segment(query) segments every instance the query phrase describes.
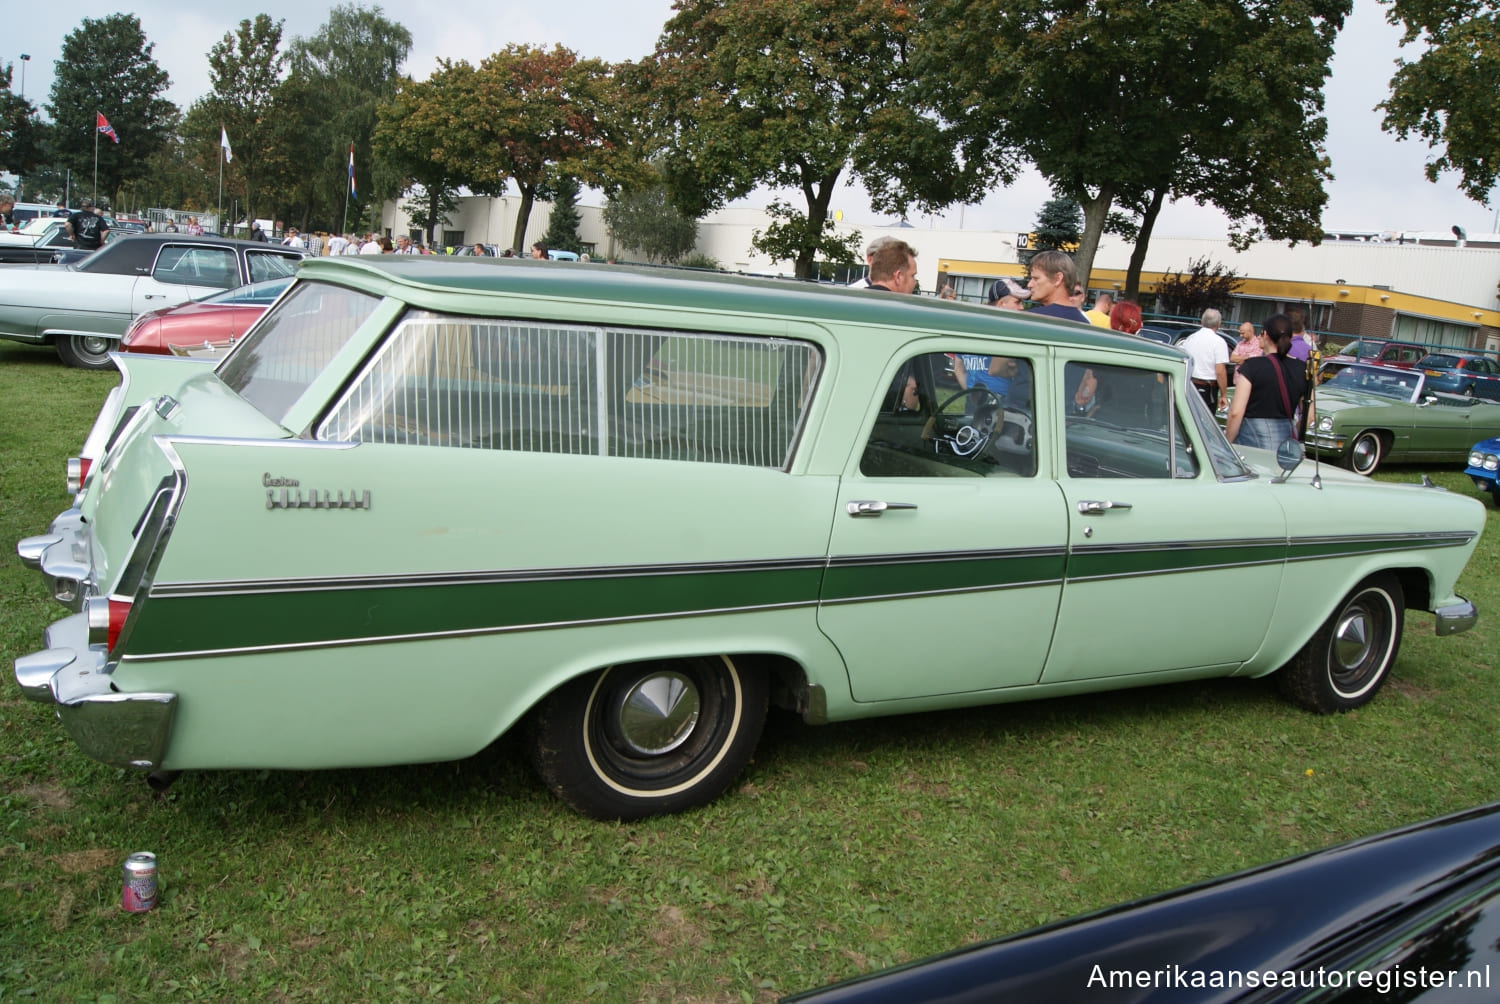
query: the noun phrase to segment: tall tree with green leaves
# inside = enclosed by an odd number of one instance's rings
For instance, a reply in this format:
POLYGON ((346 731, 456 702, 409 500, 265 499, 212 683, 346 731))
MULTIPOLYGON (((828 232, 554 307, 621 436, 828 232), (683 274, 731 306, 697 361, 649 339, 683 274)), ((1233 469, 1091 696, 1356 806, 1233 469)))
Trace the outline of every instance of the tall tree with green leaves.
POLYGON ((112 197, 124 182, 142 176, 150 159, 169 142, 177 110, 173 103, 162 96, 171 80, 154 59, 154 43, 148 42, 136 15, 120 13, 97 19, 86 18, 64 38, 59 59, 54 64, 54 77, 47 110, 53 122, 56 160, 74 172, 76 193, 86 182, 92 189, 97 150, 98 195, 112 197), (99 114, 104 115, 119 138, 118 144, 99 135, 96 126, 99 114))
POLYGON ((1075 199, 1056 196, 1044 203, 1039 212, 1025 249, 1017 253, 1021 263, 1029 266, 1032 257, 1043 250, 1060 250, 1071 254, 1077 250, 1084 222, 1081 208, 1075 199))
POLYGON ((377 123, 371 140, 386 171, 400 179, 399 192, 415 196, 421 206, 407 209, 410 220, 425 231, 427 245, 434 244, 435 230, 457 208, 456 193, 461 183, 457 168, 449 166, 453 159, 461 155, 458 149, 458 100, 447 85, 443 70, 420 82, 401 77, 395 94, 378 108, 377 123))
POLYGON ((1500 105, 1500 6, 1493 0, 1460 0, 1451 3, 1434 0, 1381 0, 1388 5, 1386 20, 1403 28, 1402 44, 1422 43, 1426 50, 1413 62, 1398 59, 1389 98, 1376 107, 1385 113, 1381 127, 1402 139, 1417 135, 1441 151, 1424 168, 1429 181, 1436 182, 1443 171, 1459 172, 1459 190, 1474 201, 1486 204, 1500 175, 1500 129, 1496 129, 1496 110, 1500 105))
MULTIPOLYGON (((393 100, 403 83, 401 71, 412 47, 411 33, 405 26, 386 17, 380 5, 337 4, 329 10, 328 19, 313 36, 293 38, 289 46, 288 100, 296 105, 297 136, 288 138, 295 146, 294 156, 302 168, 295 192, 299 215, 309 220, 328 219, 330 227, 338 224, 344 210, 350 143, 354 146, 358 175, 358 197, 350 211, 353 216, 402 192, 411 173, 388 163, 381 143, 375 139, 381 106, 393 100)), ((427 185, 429 191, 441 191, 441 186, 427 185)))
POLYGON ((765 254, 794 262, 797 276, 808 277, 816 259, 849 260, 853 250, 836 237, 829 209, 842 179, 858 177, 877 208, 902 213, 911 205, 930 210, 979 196, 989 176, 1008 174, 992 161, 967 170, 944 123, 912 110, 910 52, 920 13, 914 3, 892 0, 679 0, 652 57, 630 70, 635 92, 649 106, 665 178, 677 206, 696 217, 763 186, 798 192, 802 206, 778 200, 779 218, 754 241, 765 254))
POLYGON ((621 246, 644 254, 648 262, 676 262, 696 248, 698 232, 698 220, 683 213, 671 203, 665 186, 659 182, 653 185, 637 187, 619 192, 609 198, 602 211, 604 221, 613 237, 621 246))
POLYGON ((37 168, 45 155, 44 143, 46 130, 38 118, 36 108, 27 100, 11 90, 13 66, 8 63, 0 72, 0 170, 20 175, 37 168))
POLYGON ((1351 0, 1318 0, 1273 4, 1246 0, 1041 0, 1020 4, 1007 0, 926 0, 917 62, 931 108, 963 131, 967 156, 1005 162, 1019 154, 1034 164, 1059 192, 1080 202, 1086 222, 1076 259, 1083 279, 1089 274, 1098 244, 1117 202, 1148 217, 1137 243, 1148 240, 1155 213, 1167 197, 1210 202, 1278 239, 1316 240, 1330 166, 1324 153, 1323 83, 1328 75, 1334 39, 1351 7, 1351 0), (951 30, 951 25, 985 25, 982 45, 971 32, 951 30))
POLYGON ((576 179, 562 176, 553 187, 553 195, 548 227, 541 240, 550 249, 580 252, 582 247, 579 231, 581 216, 578 210, 580 187, 576 179))
POLYGON ((276 108, 277 92, 283 78, 287 58, 281 47, 283 22, 263 14, 245 20, 211 47, 209 54, 211 93, 195 102, 188 117, 200 146, 210 139, 216 145, 220 136, 213 124, 220 124, 230 139, 234 159, 225 172, 225 191, 239 196, 245 219, 255 219, 257 212, 277 212, 278 191, 287 183, 292 167, 280 138, 288 125, 276 108))
POLYGON ((537 198, 548 196, 558 179, 570 176, 592 183, 600 179, 601 151, 612 142, 606 119, 615 89, 610 66, 597 59, 580 59, 577 54, 558 45, 550 49, 511 45, 487 57, 477 68, 463 61, 441 61, 437 74, 446 104, 455 112, 452 142, 435 153, 472 192, 488 195, 503 195, 509 182, 514 183, 522 196, 512 241, 513 249, 521 253, 532 208, 537 198))

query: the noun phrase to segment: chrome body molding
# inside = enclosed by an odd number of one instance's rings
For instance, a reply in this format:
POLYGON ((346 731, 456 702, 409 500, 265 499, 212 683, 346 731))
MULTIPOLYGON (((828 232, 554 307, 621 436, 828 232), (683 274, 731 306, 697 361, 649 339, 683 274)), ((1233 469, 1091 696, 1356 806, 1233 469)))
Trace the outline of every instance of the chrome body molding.
POLYGON ((113 691, 104 647, 88 644, 88 615, 79 613, 53 623, 44 634, 46 649, 16 659, 15 676, 26 698, 56 705, 57 714, 72 738, 87 755, 110 765, 146 769, 158 768, 163 762, 177 703, 177 695, 168 693, 120 693, 113 691))
POLYGON ((1478 619, 1477 609, 1473 603, 1459 597, 1461 602, 1437 608, 1434 612, 1436 618, 1435 633, 1439 636, 1446 636, 1461 633, 1474 627, 1478 619))

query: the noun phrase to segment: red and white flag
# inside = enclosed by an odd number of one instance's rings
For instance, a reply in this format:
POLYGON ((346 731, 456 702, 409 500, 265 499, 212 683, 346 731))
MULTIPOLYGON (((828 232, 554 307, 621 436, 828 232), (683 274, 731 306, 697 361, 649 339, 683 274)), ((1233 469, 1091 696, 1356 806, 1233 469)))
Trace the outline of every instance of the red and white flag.
POLYGON ((117 144, 120 142, 119 138, 114 129, 105 116, 100 112, 96 112, 96 125, 98 132, 108 136, 111 140, 117 144))

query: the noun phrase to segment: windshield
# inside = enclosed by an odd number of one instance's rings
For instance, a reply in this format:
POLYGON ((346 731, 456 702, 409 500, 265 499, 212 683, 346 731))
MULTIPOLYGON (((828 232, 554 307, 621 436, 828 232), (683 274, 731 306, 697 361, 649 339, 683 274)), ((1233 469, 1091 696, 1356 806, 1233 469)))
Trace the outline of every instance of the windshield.
POLYGON ((268 418, 280 423, 286 414, 380 302, 377 297, 321 282, 304 282, 287 292, 221 363, 216 371, 223 382, 268 418))
POLYGON ((1209 410, 1199 393, 1190 392, 1185 395, 1189 411, 1203 441, 1210 463, 1219 479, 1246 477, 1253 474, 1226 439, 1223 430, 1209 410))
POLYGON ((1321 386, 1329 390, 1347 390, 1405 401, 1413 401, 1422 386, 1424 378, 1420 372, 1390 368, 1363 366, 1351 366, 1339 372, 1321 386))

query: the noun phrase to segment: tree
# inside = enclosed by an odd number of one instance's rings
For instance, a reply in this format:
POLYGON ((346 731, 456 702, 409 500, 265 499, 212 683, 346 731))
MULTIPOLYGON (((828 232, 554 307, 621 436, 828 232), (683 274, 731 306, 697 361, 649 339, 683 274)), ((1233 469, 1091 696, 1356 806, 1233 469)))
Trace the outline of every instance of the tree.
POLYGON ((806 278, 819 254, 838 261, 850 253, 829 222, 831 199, 846 172, 860 179, 877 208, 903 213, 911 203, 928 210, 979 196, 993 170, 974 172, 956 152, 953 133, 935 118, 921 116, 912 109, 910 49, 919 16, 915 6, 902 0, 679 0, 652 57, 629 70, 632 90, 644 104, 673 203, 691 216, 699 216, 763 185, 800 192, 802 207, 778 201, 781 217, 757 238, 757 248, 775 257, 794 260, 797 276, 806 278))
POLYGON ((424 229, 428 246, 434 244, 434 228, 457 208, 458 169, 449 166, 452 159, 462 154, 459 150, 459 99, 454 89, 447 85, 447 72, 442 70, 426 81, 418 82, 402 77, 393 96, 379 106, 373 142, 387 171, 400 179, 400 191, 419 194, 420 208, 407 211, 412 222, 424 229))
POLYGON ((578 229, 582 219, 577 206, 580 189, 576 178, 564 177, 557 182, 553 189, 553 200, 548 227, 541 241, 550 249, 566 250, 577 253, 583 250, 578 229))
POLYGON ((1495 0, 1464 0, 1439 3, 1434 0, 1381 0, 1389 5, 1387 21, 1403 26, 1403 46, 1423 39, 1427 50, 1413 63, 1400 58, 1390 84, 1391 96, 1376 107, 1385 112, 1381 127, 1403 139, 1415 134, 1443 151, 1424 168, 1429 181, 1436 182, 1441 172, 1451 170, 1460 172, 1459 191, 1485 205, 1500 173, 1500 132, 1495 129, 1495 109, 1500 103, 1500 27, 1495 0))
POLYGON ((1060 250, 1071 254, 1077 250, 1084 222, 1081 208, 1075 200, 1056 196, 1042 205, 1026 248, 1017 254, 1021 263, 1028 266, 1036 253, 1046 250, 1060 250))
POLYGON ((659 182, 633 191, 623 191, 608 199, 602 211, 604 221, 610 232, 620 245, 644 254, 648 262, 677 262, 697 246, 698 221, 675 208, 671 203, 665 186, 659 182))
POLYGON ((245 219, 255 219, 257 204, 275 202, 274 191, 285 183, 292 167, 278 138, 287 124, 277 113, 275 100, 288 57, 281 50, 282 23, 264 14, 240 22, 235 32, 226 33, 209 51, 211 93, 195 102, 189 113, 189 133, 202 144, 211 141, 216 148, 221 134, 213 127, 217 123, 229 135, 234 157, 232 168, 225 171, 226 189, 242 194, 245 219))
POLYGON ((1021 5, 1008 0, 929 0, 917 61, 930 107, 963 130, 968 157, 1003 160, 1022 154, 1063 194, 1079 201, 1086 219, 1076 259, 1085 282, 1112 207, 1120 201, 1144 217, 1136 243, 1141 251, 1164 199, 1189 197, 1217 205, 1233 218, 1254 220, 1271 236, 1316 240, 1327 176, 1322 90, 1336 36, 1352 0, 1305 0, 1294 5, 1222 0, 1041 0, 1021 5), (986 25, 985 45, 974 45, 971 34, 950 30, 953 24, 986 25))
MULTIPOLYGON (((305 223, 318 217, 330 220, 330 226, 342 217, 347 190, 349 147, 353 142, 358 172, 358 198, 353 208, 357 215, 363 207, 374 206, 408 188, 412 172, 392 164, 384 155, 384 146, 375 138, 381 107, 393 100, 405 80, 400 73, 413 44, 409 29, 385 17, 381 6, 333 5, 325 24, 310 38, 295 37, 290 43, 286 103, 297 105, 297 134, 287 139, 294 145, 296 162, 304 166, 295 185, 296 210, 292 215, 305 223)), ((426 184, 427 192, 443 191, 442 185, 426 184)))
POLYGON ((0 170, 22 175, 36 168, 44 157, 45 129, 38 119, 35 107, 29 101, 11 91, 13 67, 8 64, 0 72, 0 170))
POLYGON ((611 67, 597 59, 579 59, 575 53, 558 45, 549 50, 528 46, 511 45, 485 59, 476 69, 465 62, 439 61, 445 103, 455 115, 452 143, 435 153, 464 185, 479 194, 502 195, 509 179, 522 195, 511 247, 521 252, 532 207, 537 197, 546 197, 557 179, 572 176, 591 183, 600 178, 598 151, 610 141, 604 117, 613 89, 611 67))
POLYGON ((1180 270, 1165 274, 1157 285, 1157 306, 1163 312, 1180 316, 1197 318, 1209 307, 1223 311, 1229 309, 1234 294, 1243 284, 1241 276, 1221 263, 1213 263, 1206 256, 1189 262, 1189 271, 1185 276, 1180 270))
POLYGON ((175 104, 162 97, 171 80, 153 58, 154 43, 148 43, 136 15, 120 13, 97 19, 84 18, 79 27, 65 37, 57 62, 47 110, 53 121, 57 160, 81 178, 94 177, 97 115, 104 114, 119 137, 119 144, 104 138, 97 144, 97 175, 100 191, 113 196, 124 182, 144 176, 150 158, 164 148, 170 138, 177 111, 175 104))

